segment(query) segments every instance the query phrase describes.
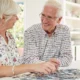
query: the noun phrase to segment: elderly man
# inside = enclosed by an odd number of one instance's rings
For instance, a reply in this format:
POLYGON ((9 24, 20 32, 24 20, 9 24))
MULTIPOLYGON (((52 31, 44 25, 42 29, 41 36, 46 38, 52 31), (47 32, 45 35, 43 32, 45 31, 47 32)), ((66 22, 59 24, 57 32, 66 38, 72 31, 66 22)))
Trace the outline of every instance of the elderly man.
MULTIPOLYGON (((40 15, 41 17, 41 22, 40 24, 36 24, 31 27, 25 31, 24 40, 24 56, 23 54, 24 62, 27 63, 34 63, 47 62, 51 62, 51 61, 53 62, 52 65, 54 62, 55 68, 56 66, 57 65, 57 67, 60 66, 67 66, 71 63, 72 59, 71 48, 70 33, 68 27, 64 25, 60 24, 62 17, 62 8, 60 3, 56 0, 50 0, 48 1, 47 1, 45 5, 43 10, 40 15), (56 64, 58 64, 60 65, 58 65, 56 64)), ((50 67, 49 69, 51 69, 50 67)))

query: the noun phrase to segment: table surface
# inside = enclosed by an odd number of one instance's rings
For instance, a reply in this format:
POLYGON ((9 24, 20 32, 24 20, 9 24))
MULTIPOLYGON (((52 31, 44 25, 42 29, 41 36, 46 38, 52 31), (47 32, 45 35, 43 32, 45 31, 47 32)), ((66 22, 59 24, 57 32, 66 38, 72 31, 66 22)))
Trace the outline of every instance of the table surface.
MULTIPOLYGON (((79 78, 70 78, 72 77, 68 78, 62 78, 62 76, 63 75, 66 76, 64 74, 61 75, 60 73, 61 76, 57 77, 50 75, 45 75, 42 77, 35 77, 34 75, 26 76, 19 76, 15 78, 10 77, 0 78, 0 80, 80 80, 80 76, 79 74, 79 78)), ((71 70, 74 72, 74 71, 79 69, 80 71, 80 61, 75 61, 77 62, 73 61, 71 65, 68 67, 61 67, 60 66, 59 71, 63 70, 66 72, 64 73, 67 73, 67 71, 65 71, 66 70, 72 71, 71 70)), ((69 74, 70 75, 71 75, 70 71, 69 74)), ((58 73, 59 73, 59 72, 58 71, 58 73)), ((76 74, 76 73, 75 72, 75 74, 76 74)))

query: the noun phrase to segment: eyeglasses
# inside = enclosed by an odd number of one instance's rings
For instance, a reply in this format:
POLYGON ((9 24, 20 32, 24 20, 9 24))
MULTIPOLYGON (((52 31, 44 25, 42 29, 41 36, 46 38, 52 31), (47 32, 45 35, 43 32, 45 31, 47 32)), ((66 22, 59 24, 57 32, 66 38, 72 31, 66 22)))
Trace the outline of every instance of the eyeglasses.
POLYGON ((45 14, 41 13, 40 16, 42 18, 46 18, 48 20, 55 20, 59 17, 55 17, 47 16, 45 14))

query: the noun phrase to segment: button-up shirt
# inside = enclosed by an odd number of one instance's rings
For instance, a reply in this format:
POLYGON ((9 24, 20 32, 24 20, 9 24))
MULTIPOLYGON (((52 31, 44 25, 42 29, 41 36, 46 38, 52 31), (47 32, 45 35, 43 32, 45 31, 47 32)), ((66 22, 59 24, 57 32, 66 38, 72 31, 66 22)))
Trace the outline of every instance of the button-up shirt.
POLYGON ((55 31, 53 32, 51 37, 48 36, 48 35, 43 29, 41 24, 38 24, 34 25, 25 31, 24 38, 24 52, 23 59, 23 63, 34 63, 38 62, 36 63, 43 61, 47 61, 52 58, 55 58, 59 60, 60 62, 60 66, 67 66, 71 63, 72 59, 71 49, 71 45, 70 32, 68 27, 60 24, 61 25, 57 25, 55 31))

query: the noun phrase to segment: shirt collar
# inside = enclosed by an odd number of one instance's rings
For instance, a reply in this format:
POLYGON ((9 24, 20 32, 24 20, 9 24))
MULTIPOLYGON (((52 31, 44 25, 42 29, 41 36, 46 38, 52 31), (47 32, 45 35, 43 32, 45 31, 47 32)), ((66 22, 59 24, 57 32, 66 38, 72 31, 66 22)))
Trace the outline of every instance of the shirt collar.
POLYGON ((54 34, 58 34, 60 32, 61 24, 57 24, 59 25, 56 25, 56 28, 54 32, 56 33, 54 34))

